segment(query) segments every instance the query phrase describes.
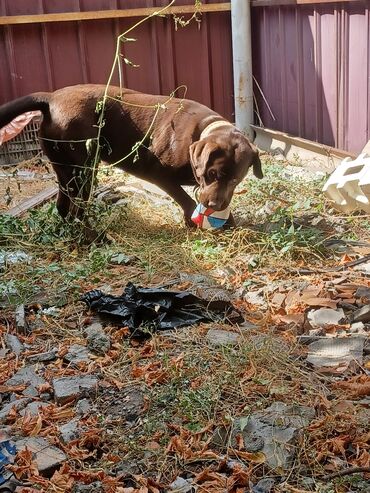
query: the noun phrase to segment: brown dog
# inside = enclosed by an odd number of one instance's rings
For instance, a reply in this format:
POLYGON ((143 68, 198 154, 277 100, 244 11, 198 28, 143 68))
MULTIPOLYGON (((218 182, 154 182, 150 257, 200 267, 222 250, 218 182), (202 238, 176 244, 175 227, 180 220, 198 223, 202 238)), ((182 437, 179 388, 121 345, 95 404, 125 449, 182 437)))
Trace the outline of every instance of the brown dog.
POLYGON ((256 149, 241 132, 214 111, 194 101, 146 94, 110 86, 103 118, 104 124, 101 130, 99 148, 97 144, 99 111, 99 103, 103 97, 105 85, 78 85, 61 89, 51 93, 36 93, 15 100, 0 107, 0 129, 21 113, 39 109, 43 115, 40 133, 42 148, 50 160, 57 175, 59 186, 57 206, 59 212, 64 218, 69 214, 77 215, 81 213, 81 201, 76 205, 76 198, 87 200, 93 180, 92 165, 97 157, 102 161, 116 165, 131 174, 155 184, 165 191, 182 207, 187 225, 193 225, 190 218, 196 204, 180 185, 199 185, 199 195, 201 203, 216 210, 222 210, 230 203, 235 187, 246 175, 250 166, 257 178, 262 178, 261 164, 256 149), (135 145, 142 140, 142 146, 135 145))

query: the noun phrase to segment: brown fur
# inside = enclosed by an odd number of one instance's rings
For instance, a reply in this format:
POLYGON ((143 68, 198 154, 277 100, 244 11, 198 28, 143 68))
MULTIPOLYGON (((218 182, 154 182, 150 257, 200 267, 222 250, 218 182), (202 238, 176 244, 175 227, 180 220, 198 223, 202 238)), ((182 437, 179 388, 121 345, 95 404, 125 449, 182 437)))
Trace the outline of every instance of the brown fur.
MULTIPOLYGON (((199 140, 202 132, 210 123, 223 119, 220 115, 197 102, 145 94, 125 89, 121 101, 119 88, 110 86, 108 99, 104 117, 105 123, 101 133, 101 160, 118 166, 129 173, 157 185, 170 195, 183 208, 186 224, 191 225, 190 217, 195 206, 193 199, 182 189, 181 185, 200 184, 200 202, 217 210, 225 208, 230 202, 235 187, 245 176, 251 165, 256 176, 263 177, 257 149, 234 126, 216 128, 204 139, 199 140), (152 128, 152 136, 138 150, 139 159, 134 162, 133 155, 123 160, 131 151, 136 142, 140 141, 150 127, 158 104, 165 105, 159 111, 152 128)), ((77 85, 58 90, 53 93, 35 93, 6 104, 0 107, 0 128, 8 123, 17 115, 32 110, 40 110, 43 114, 40 135, 43 150, 50 160, 57 175, 60 190, 57 201, 58 212, 65 218, 70 212, 75 215, 81 212, 80 208, 75 206, 73 199, 79 197, 86 201, 92 180, 90 168, 96 148, 93 142, 89 153, 85 141, 96 138, 98 115, 96 105, 102 98, 105 87, 101 85, 77 85)))

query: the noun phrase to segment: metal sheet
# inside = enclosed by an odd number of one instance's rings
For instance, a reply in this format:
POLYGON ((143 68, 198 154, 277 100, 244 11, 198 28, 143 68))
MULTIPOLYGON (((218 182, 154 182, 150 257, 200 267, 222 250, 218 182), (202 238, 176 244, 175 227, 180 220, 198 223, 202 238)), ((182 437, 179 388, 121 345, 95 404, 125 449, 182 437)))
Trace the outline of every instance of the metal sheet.
MULTIPOLYGON (((188 27, 175 30, 175 24, 172 17, 151 19, 129 34, 138 40, 133 43, 125 43, 122 48, 122 56, 141 67, 136 68, 122 62, 123 83, 126 87, 155 94, 168 94, 181 84, 187 85, 187 97, 211 106, 228 118, 232 119, 233 103, 232 63, 230 25, 230 13, 203 14, 200 29, 193 21, 188 27)), ((0 27, 0 104, 13 98, 37 91, 52 90, 68 85, 90 82, 95 83, 105 83, 108 79, 114 56, 117 36, 135 24, 140 18, 131 19, 20 25, 0 27)), ((15 15, 148 7, 167 5, 168 0, 62 0, 35 0, 0 0, 0 15, 15 15)), ((181 4, 193 4, 195 0, 182 0, 181 4)), ((215 0, 203 3, 218 3, 223 0, 215 0)), ((112 83, 118 83, 117 72, 112 83)))
POLYGON ((252 12, 254 67, 255 76, 263 94, 255 87, 260 116, 264 125, 271 128, 357 153, 361 150, 370 138, 369 127, 369 85, 370 71, 369 48, 369 2, 339 3, 255 8, 252 12), (269 105, 276 120, 270 115, 269 105))

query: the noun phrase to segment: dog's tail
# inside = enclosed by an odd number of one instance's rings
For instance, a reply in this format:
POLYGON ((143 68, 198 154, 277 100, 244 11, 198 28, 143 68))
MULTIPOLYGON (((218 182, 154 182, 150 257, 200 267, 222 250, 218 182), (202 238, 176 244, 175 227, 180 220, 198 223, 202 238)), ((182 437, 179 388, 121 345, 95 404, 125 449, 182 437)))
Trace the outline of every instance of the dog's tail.
POLYGON ((22 97, 0 106, 0 129, 11 122, 13 119, 22 114, 31 111, 41 111, 44 117, 49 115, 49 102, 51 93, 43 92, 39 92, 23 97, 22 97))

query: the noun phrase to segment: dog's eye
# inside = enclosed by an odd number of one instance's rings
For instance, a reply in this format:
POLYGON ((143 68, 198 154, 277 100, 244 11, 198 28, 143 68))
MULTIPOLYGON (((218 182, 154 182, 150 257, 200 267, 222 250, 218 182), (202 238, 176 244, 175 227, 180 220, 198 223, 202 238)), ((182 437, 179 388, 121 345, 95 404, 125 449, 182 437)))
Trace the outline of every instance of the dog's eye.
POLYGON ((208 173, 208 178, 210 182, 213 182, 217 180, 218 178, 217 172, 214 170, 210 170, 208 173))

